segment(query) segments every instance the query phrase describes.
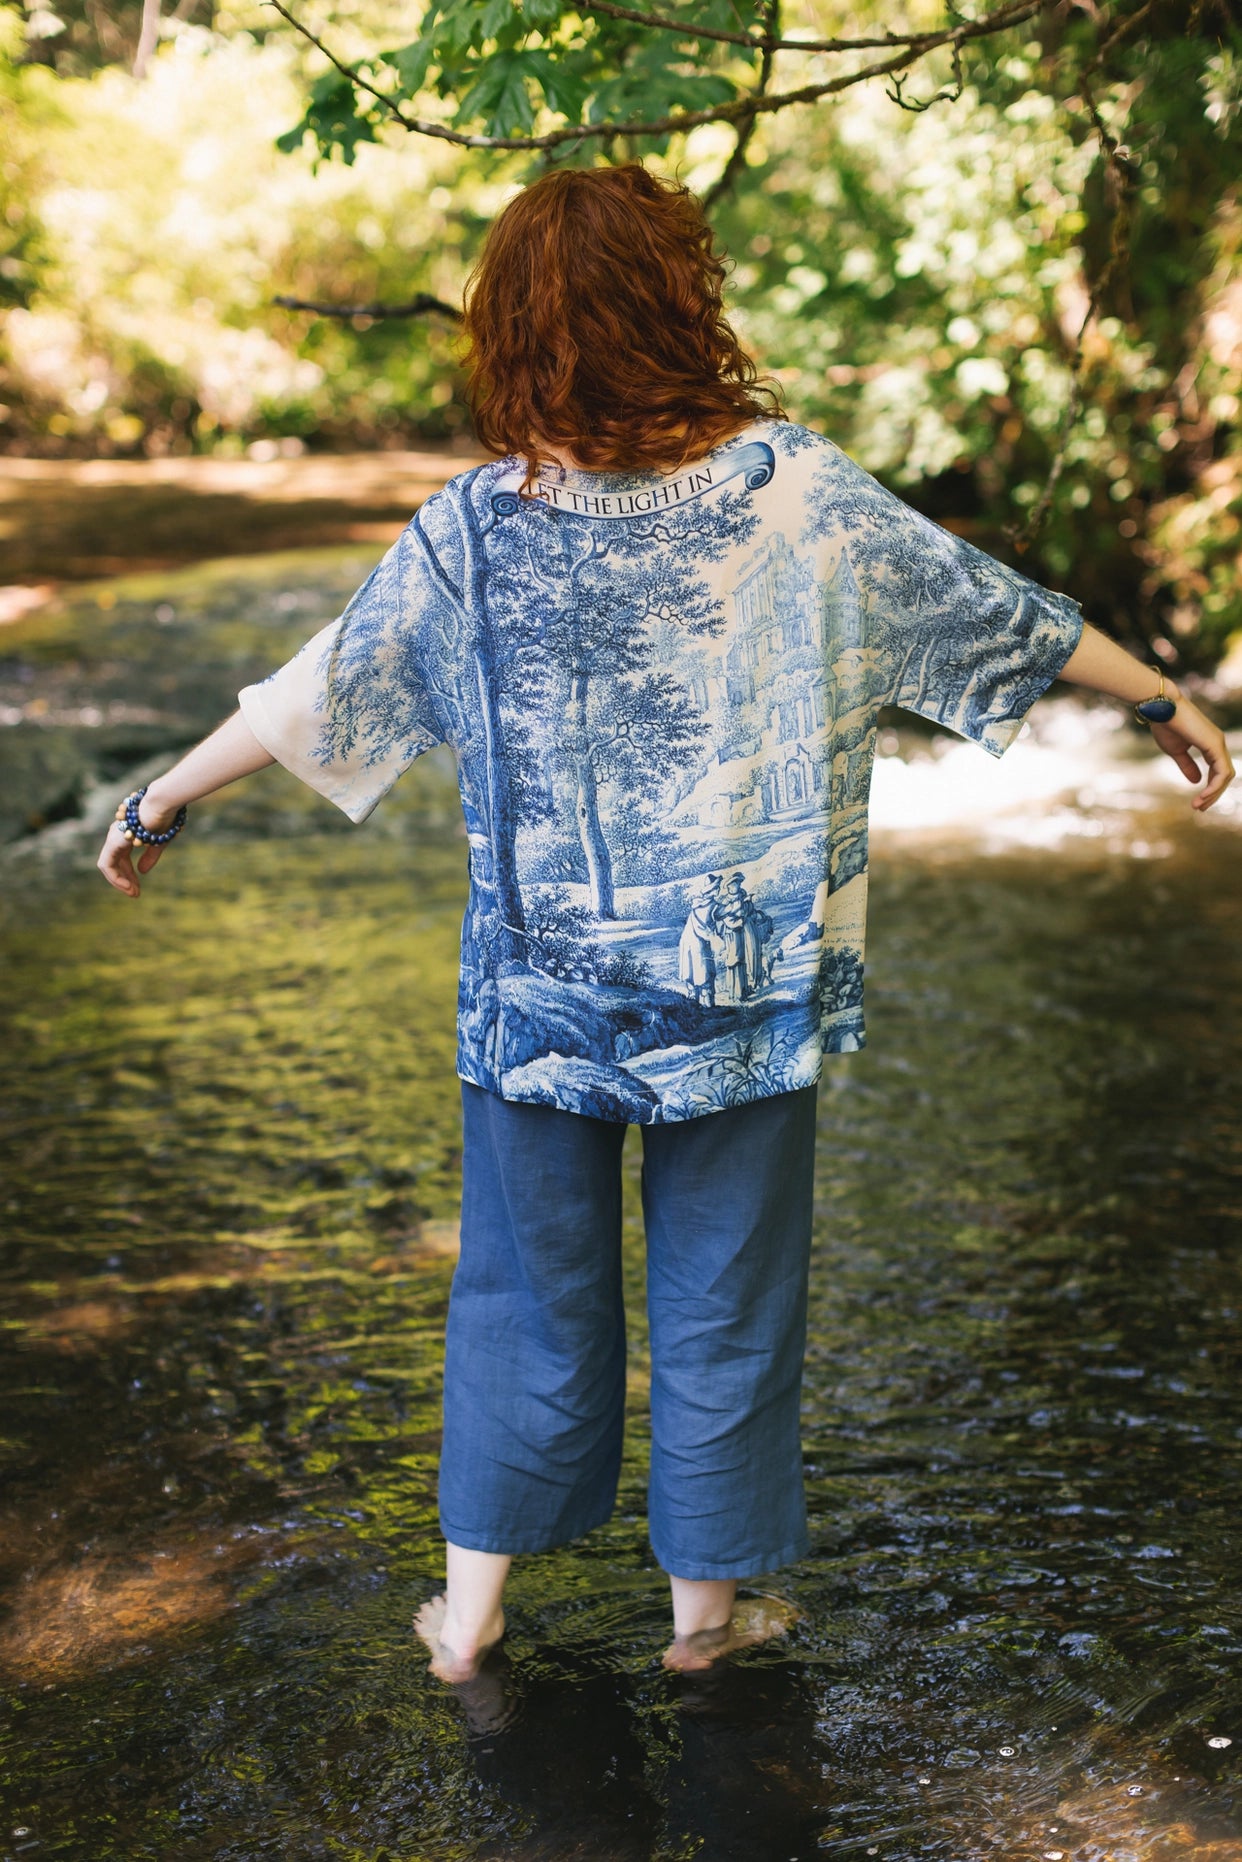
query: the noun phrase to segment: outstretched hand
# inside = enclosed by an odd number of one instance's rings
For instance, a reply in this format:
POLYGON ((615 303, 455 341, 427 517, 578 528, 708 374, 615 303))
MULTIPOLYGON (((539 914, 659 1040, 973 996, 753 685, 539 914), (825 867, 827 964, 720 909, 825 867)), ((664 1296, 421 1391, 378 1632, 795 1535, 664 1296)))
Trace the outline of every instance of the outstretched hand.
MULTIPOLYGON (((247 775, 271 765, 276 760, 254 734, 239 710, 187 753, 173 769, 154 779, 138 802, 138 818, 144 828, 159 834, 173 826, 180 807, 188 806, 247 775)), ((111 823, 96 865, 109 884, 124 895, 136 899, 140 894, 139 875, 146 876, 153 868, 169 843, 136 848, 126 839, 119 823, 111 823)))
POLYGON ((1191 783, 1199 783, 1204 774, 1191 751, 1197 750, 1204 760, 1208 780, 1191 805, 1194 810, 1203 812, 1214 804, 1233 780, 1235 771, 1223 734, 1193 703, 1179 693, 1174 717, 1166 724, 1150 724, 1151 734, 1158 747, 1168 755, 1191 783))
MULTIPOLYGON (((146 876, 156 864, 165 850, 163 846, 143 845, 135 862, 135 845, 127 840, 121 822, 113 821, 109 826, 96 866, 112 886, 126 896, 137 898, 141 891, 138 875, 146 876)), ((139 818, 143 826, 155 831, 161 831, 170 825, 172 817, 148 807, 145 798, 139 805, 139 818)))

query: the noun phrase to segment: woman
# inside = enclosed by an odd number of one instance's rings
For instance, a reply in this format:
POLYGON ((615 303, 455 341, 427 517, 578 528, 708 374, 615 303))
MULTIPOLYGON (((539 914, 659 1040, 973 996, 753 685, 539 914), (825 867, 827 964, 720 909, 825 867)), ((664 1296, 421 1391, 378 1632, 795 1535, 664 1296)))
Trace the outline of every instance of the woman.
POLYGON ((511 202, 492 227, 468 297, 470 391, 478 433, 495 461, 460 476, 425 504, 343 615, 265 681, 241 692, 238 713, 122 809, 98 863, 116 889, 134 898, 188 804, 277 759, 360 822, 422 750, 447 741, 456 755, 470 847, 470 897, 463 930, 458 1062, 464 1109, 462 1241, 448 1319, 440 1499, 449 1577, 417 1624, 443 1679, 467 1679, 503 1633, 502 1591, 512 1557, 572 1540, 609 1516, 620 1462, 625 1349, 619 1266, 620 1150, 627 1122, 642 1126, 652 1361, 651 1543, 673 1590, 672 1667, 697 1667, 775 1628, 770 1614, 735 1612, 736 1586, 807 1552, 798 1421, 810 1230, 815 1088, 823 1053, 861 1046, 867 796, 880 706, 895 702, 1002 753, 1034 701, 1057 676, 1141 707, 1160 747, 1200 789, 1191 806, 1211 807, 1234 775, 1221 733, 1168 681, 1082 622, 1080 611, 912 512, 818 434, 785 421, 721 315, 723 266, 692 196, 634 166, 547 174, 511 202), (711 939, 686 978, 685 908, 724 874, 785 944, 777 970, 717 1001, 711 939))

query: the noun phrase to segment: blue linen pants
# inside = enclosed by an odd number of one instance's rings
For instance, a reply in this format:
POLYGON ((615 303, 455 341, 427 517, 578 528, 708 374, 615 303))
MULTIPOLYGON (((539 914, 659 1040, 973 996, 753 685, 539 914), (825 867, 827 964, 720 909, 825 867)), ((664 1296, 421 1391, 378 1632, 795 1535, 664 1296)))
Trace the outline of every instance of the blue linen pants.
MULTIPOLYGON (((464 1136, 461 1253, 452 1286, 447 1327, 440 1512, 443 1535, 459 1547, 509 1554, 543 1551, 579 1537, 610 1517, 622 1452, 626 1349, 621 1273, 621 1156, 626 1126, 551 1107, 510 1102, 463 1081, 464 1136)), ((679 1123, 641 1127, 652 1377, 649 1539, 664 1571, 686 1579, 748 1578, 799 1558, 807 1548, 799 1421, 811 1225, 816 1090, 814 1086, 679 1123)))

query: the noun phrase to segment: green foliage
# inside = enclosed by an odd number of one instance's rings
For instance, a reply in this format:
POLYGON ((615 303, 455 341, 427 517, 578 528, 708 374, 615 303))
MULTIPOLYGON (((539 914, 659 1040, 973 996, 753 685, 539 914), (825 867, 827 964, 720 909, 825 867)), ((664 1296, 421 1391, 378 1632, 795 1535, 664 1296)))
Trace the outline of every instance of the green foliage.
MULTIPOLYGON (((737 32, 752 14, 759 23, 763 9, 737 6, 730 0, 674 0, 666 15, 686 23, 684 32, 650 31, 548 0, 431 0, 422 17, 418 38, 394 50, 372 53, 349 67, 374 85, 388 104, 336 73, 313 86, 301 122, 288 135, 286 147, 309 138, 321 152, 353 161, 359 143, 377 137, 397 110, 436 97, 452 107, 435 119, 458 131, 497 137, 529 136, 546 112, 568 125, 659 121, 674 114, 730 103, 746 95, 759 54, 756 50, 696 37, 696 26, 737 32)), ((654 137, 653 146, 667 147, 667 137, 654 137)))
MULTIPOLYGON (((382 95, 355 89, 353 118, 330 122, 312 103, 298 131, 350 159, 359 123, 375 134, 397 114, 417 124, 438 101, 437 124, 481 137, 534 139, 606 122, 618 132, 593 145, 605 155, 673 156, 709 192, 736 145, 731 191, 716 215, 738 263, 734 292, 746 338, 784 381, 792 409, 830 426, 862 461, 992 548, 1030 516, 1038 540, 1029 567, 1051 581, 1073 581, 1094 616, 1122 633, 1153 635, 1164 656, 1214 651, 1242 622, 1237 549, 1195 545, 1186 560, 1164 562, 1161 538, 1211 534, 1177 499, 1178 483, 1232 454, 1233 376, 1209 396, 1206 432, 1199 388, 1204 330, 1220 288, 1217 235, 1236 181, 1242 32, 1219 9, 1111 0, 1094 24, 1078 12, 967 42, 959 65, 943 47, 891 81, 846 88, 830 109, 735 116, 746 100, 841 73, 782 41, 779 76, 760 64, 759 45, 716 42, 704 30, 780 37, 779 13, 767 4, 678 3, 658 10, 678 31, 554 5, 499 5, 496 0, 431 0, 412 44, 356 67, 382 95), (634 125, 722 105, 735 118, 679 138, 635 134, 634 125)), ((863 35, 942 25, 930 15, 867 5, 840 23, 863 35)), ((1224 498, 1218 469, 1210 493, 1214 514, 1224 498)), ((1226 506, 1236 516, 1239 490, 1231 473, 1226 506)), ((795 39, 812 22, 793 15, 795 39)))
POLYGON ((1170 657, 1209 662, 1242 623, 1238 541, 1242 471, 1236 464, 1242 337, 1238 290, 1236 61, 1226 53, 1175 36, 1138 40, 1098 99, 1105 120, 1125 143, 1129 190, 1120 213, 1092 123, 1068 84, 1074 73, 1034 39, 975 69, 954 105, 899 118, 875 86, 854 90, 812 121, 791 115, 763 127, 751 145, 745 181, 715 215, 736 263, 732 290, 744 339, 778 369, 790 403, 932 514, 1004 553, 1006 531, 1038 500, 1062 440, 1077 338, 1095 285, 1104 286, 1083 344, 1083 412, 1064 440, 1064 466, 1048 516, 1023 566, 1082 597, 1095 620, 1170 657))
POLYGON ((29 304, 49 257, 40 219, 33 205, 51 178, 40 145, 40 132, 58 120, 60 112, 41 73, 22 69, 17 62, 23 51, 21 26, 13 10, 0 7, 0 308, 6 311, 29 304))
POLYGON ((374 141, 371 124, 357 113, 354 87, 348 76, 331 68, 311 83, 303 122, 276 138, 276 146, 283 153, 292 154, 303 146, 308 128, 317 147, 338 153, 347 165, 353 165, 360 144, 374 141))
MULTIPOLYGON (((962 95, 915 114, 871 80, 820 106, 759 114, 737 156, 738 125, 716 121, 679 135, 618 133, 553 151, 551 159, 645 159, 710 195, 732 157, 731 184, 712 212, 735 264, 731 300, 743 339, 782 383, 791 412, 818 424, 921 507, 1000 553, 1059 465, 1051 507, 1023 566, 1083 597, 1094 619, 1173 658, 1208 661, 1242 624, 1242 303, 1238 280, 1242 33, 1205 6, 1195 33, 1173 1, 1112 0, 1105 24, 1135 23, 1093 67, 1103 34, 1079 12, 965 46, 962 95), (1106 160, 1084 89, 1120 154, 1106 160), (1065 429, 1077 368, 1083 411, 1065 429)), ((0 99, 5 199, 0 229, 0 293, 9 307, 3 359, 10 445, 225 449, 264 439, 369 445, 465 430, 451 331, 441 320, 366 324, 287 315, 270 308, 276 294, 336 303, 405 302, 421 291, 455 303, 488 219, 531 171, 531 153, 461 148, 403 130, 388 107, 248 0, 214 30, 172 25, 142 87, 114 68, 63 81, 22 61, 20 24, 11 9, 0 99)), ((783 50, 764 79, 758 48, 696 37, 705 29, 763 31, 777 16, 765 5, 683 0, 664 10, 685 29, 662 32, 546 0, 433 0, 415 36, 387 0, 335 0, 332 51, 410 119, 473 136, 526 137, 742 104, 760 85, 792 88, 849 64, 783 50)), ((908 72, 907 101, 936 98, 954 78, 944 47, 908 72)), ((892 9, 865 0, 847 20, 861 34, 906 28, 892 9)), ((920 5, 907 22, 935 29, 943 17, 920 5)))
POLYGON ((408 283, 452 302, 460 297, 466 266, 504 185, 463 169, 457 153, 439 147, 367 148, 352 168, 277 153, 276 138, 295 112, 300 74, 288 44, 221 38, 191 27, 163 47, 143 85, 114 68, 84 80, 57 81, 45 69, 11 68, 0 111, 9 193, 0 234, 0 280, 19 303, 5 320, 3 389, 9 444, 113 450, 231 450, 264 438, 374 444, 388 437, 444 437, 465 429, 450 327, 441 318, 415 324, 342 325, 273 310, 272 296, 339 298, 342 279, 376 299, 401 295, 408 283))

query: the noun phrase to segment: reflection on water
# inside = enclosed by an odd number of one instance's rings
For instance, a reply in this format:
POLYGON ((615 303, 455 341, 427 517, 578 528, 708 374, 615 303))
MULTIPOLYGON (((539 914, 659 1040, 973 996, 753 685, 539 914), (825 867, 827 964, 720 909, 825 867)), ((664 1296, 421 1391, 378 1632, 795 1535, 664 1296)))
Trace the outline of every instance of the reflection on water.
MULTIPOLYGON (((874 828, 922 836, 938 830, 973 836, 991 852, 1010 846, 1054 848, 1073 838, 1100 839, 1110 850, 1141 858, 1171 853, 1176 842, 1162 836, 1158 823, 1172 802, 1187 805, 1195 790, 1167 757, 1153 754, 1149 739, 1131 726, 1126 710, 1108 701, 1083 702, 1078 695, 1052 693, 1037 707, 1002 760, 990 759, 963 740, 942 733, 914 753, 897 729, 882 730, 869 815, 874 828)), ((1218 802, 1210 819, 1214 828, 1242 826, 1242 798, 1234 787, 1218 802)))
POLYGON ((821 1097, 821 1165, 805 1427, 815 1553, 777 1581, 801 1612, 788 1640, 703 1677, 661 1672, 667 1601, 643 1532, 645 1363, 635 1182, 628 1184, 632 1426, 617 1516, 582 1545, 519 1566, 505 1651, 474 1687, 454 1696, 427 1677, 408 1624, 441 1575, 434 1506, 441 1329, 452 1265, 458 1162, 451 1009, 464 863, 436 765, 414 773, 367 829, 345 835, 277 771, 201 810, 136 910, 105 892, 73 820, 48 831, 55 858, 9 857, 6 931, 3 1323, 1 1560, 10 1605, 0 1642, 6 1696, 0 1854, 107 1862, 230 1859, 799 1862, 812 1857, 1079 1862, 1240 1862, 1241 1622, 1237 1591, 1242 1425, 1237 1379, 1242 1138, 1235 1074, 1242 999, 1237 821, 1195 820, 1120 733, 1058 713, 1000 763, 957 748, 880 761, 866 1053, 833 1059, 821 1097))

